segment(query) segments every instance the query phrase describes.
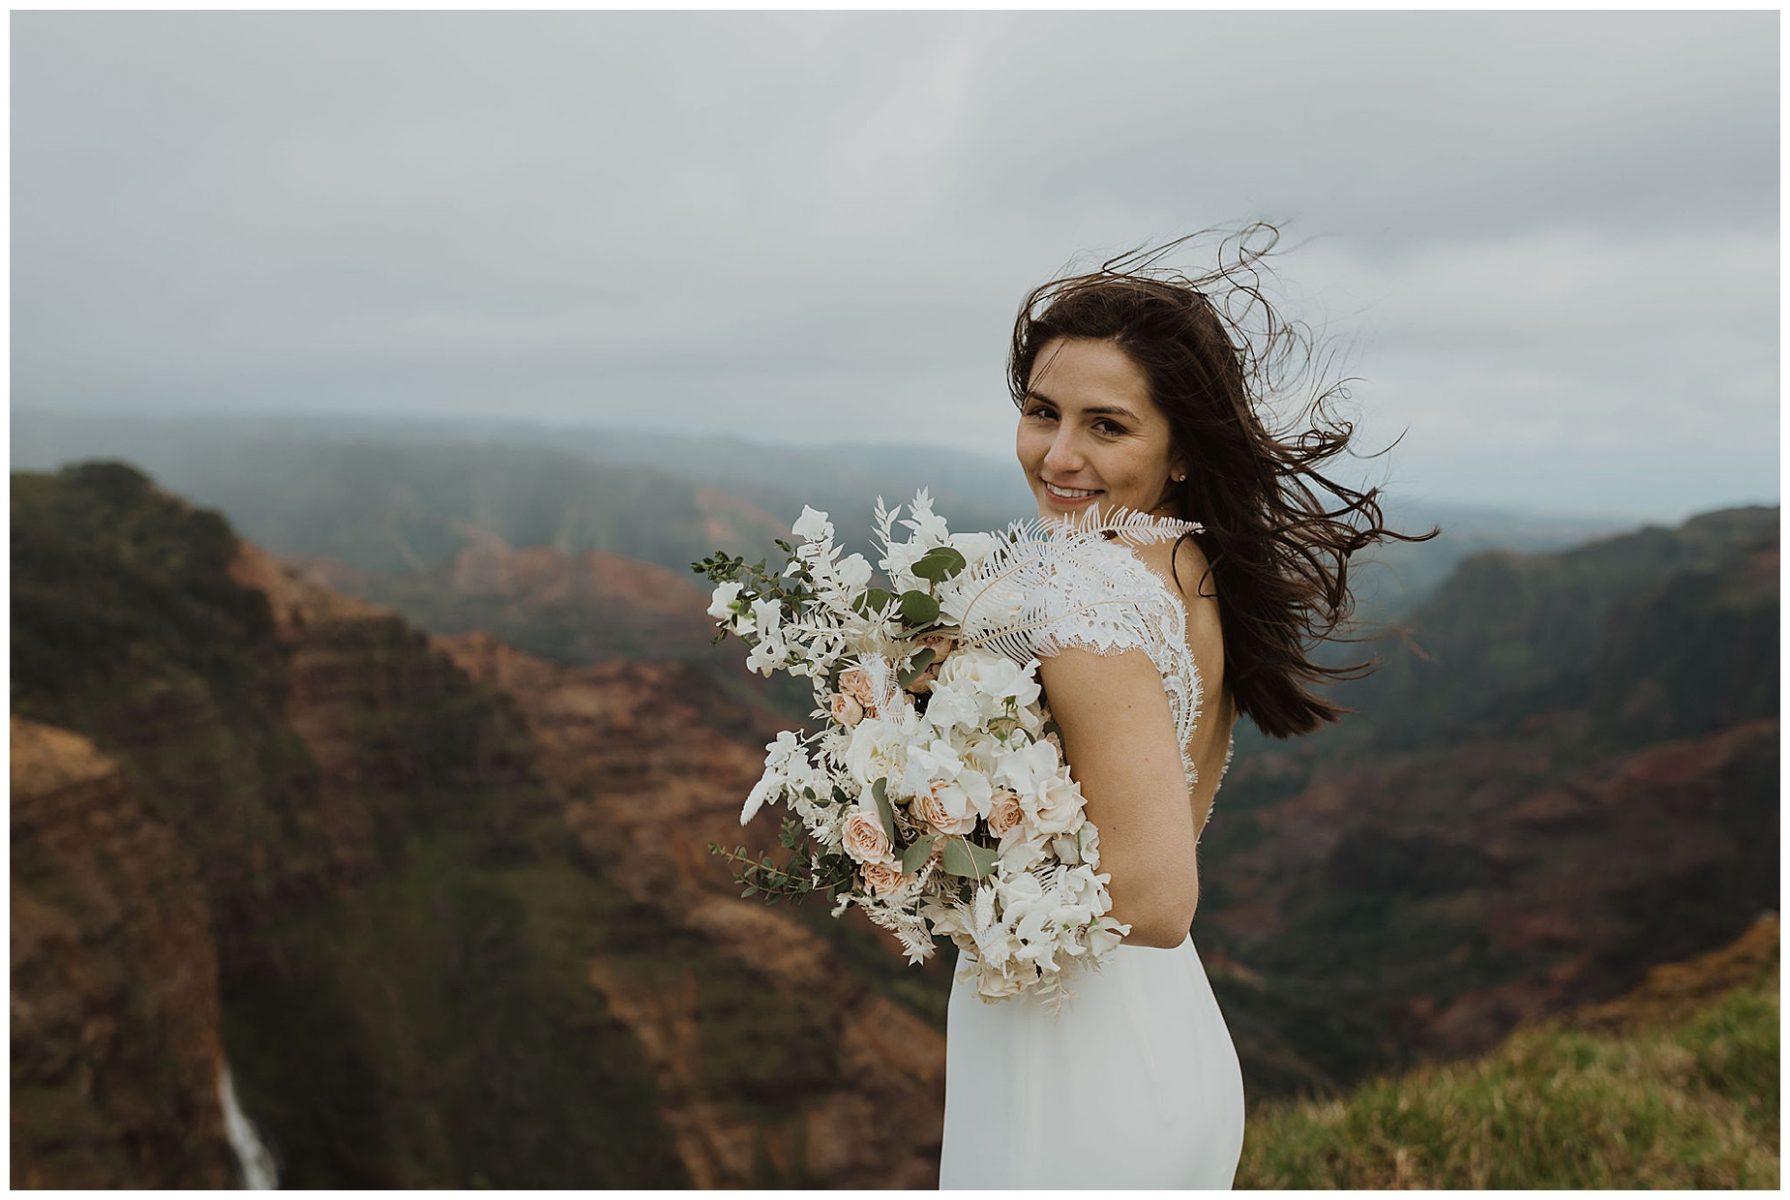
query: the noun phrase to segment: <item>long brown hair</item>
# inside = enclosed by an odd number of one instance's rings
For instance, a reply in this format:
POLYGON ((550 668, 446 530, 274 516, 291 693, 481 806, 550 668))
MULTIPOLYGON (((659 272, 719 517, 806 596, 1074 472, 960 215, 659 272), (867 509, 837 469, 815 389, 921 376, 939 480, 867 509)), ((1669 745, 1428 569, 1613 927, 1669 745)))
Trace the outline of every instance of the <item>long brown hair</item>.
POLYGON ((1353 611, 1347 560, 1363 547, 1388 538, 1423 542, 1440 534, 1405 535, 1383 527, 1378 486, 1359 493, 1326 477, 1316 467, 1346 449, 1355 426, 1326 416, 1325 404, 1348 395, 1346 378, 1318 390, 1284 431, 1269 428, 1261 413, 1288 388, 1281 369, 1301 345, 1309 367, 1314 346, 1307 326, 1281 322, 1260 292, 1256 267, 1281 236, 1276 226, 1257 221, 1235 235, 1240 247, 1235 264, 1226 265, 1221 244, 1218 269, 1199 278, 1155 267, 1162 257, 1199 234, 1109 260, 1097 271, 1060 277, 1031 290, 1016 319, 1009 361, 1009 388, 1022 410, 1036 357, 1043 346, 1058 337, 1110 340, 1133 360, 1148 378, 1152 397, 1170 421, 1176 448, 1189 464, 1185 481, 1173 487, 1174 515, 1202 523, 1204 533, 1189 533, 1208 558, 1207 573, 1217 579, 1227 677, 1238 710, 1271 737, 1302 735, 1351 711, 1308 691, 1302 683, 1327 678, 1360 678, 1379 660, 1332 668, 1312 661, 1306 643, 1328 640, 1353 611), (1309 483, 1318 484, 1343 501, 1334 511, 1321 503, 1309 483), (1258 305, 1264 316, 1260 337, 1252 338, 1247 318, 1258 305), (1260 230, 1272 235, 1258 250, 1248 244, 1260 230), (1359 513, 1367 520, 1360 530, 1342 518, 1359 513), (1247 301, 1241 315, 1230 312, 1238 296, 1247 301), (1222 311, 1211 295, 1221 291, 1222 311))

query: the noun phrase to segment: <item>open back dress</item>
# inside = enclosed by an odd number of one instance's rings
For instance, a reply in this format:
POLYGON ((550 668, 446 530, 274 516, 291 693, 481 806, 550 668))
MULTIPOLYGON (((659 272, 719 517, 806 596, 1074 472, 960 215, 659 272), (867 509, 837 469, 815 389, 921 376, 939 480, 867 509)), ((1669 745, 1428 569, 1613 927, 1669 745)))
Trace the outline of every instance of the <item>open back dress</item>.
MULTIPOLYGON (((1060 1188, 1231 1188, 1244 1136, 1244 1095, 1239 1060, 1191 934, 1172 950, 1120 943, 1096 970, 1080 974, 1059 1013, 1028 994, 991 1002, 980 997, 971 974, 956 973, 948 1009, 946 1094, 940 1180, 943 1189, 1060 1188)), ((1127 635, 1099 619, 1066 618, 1037 641, 1040 657, 1072 643, 1106 655, 1141 647, 1157 667, 1174 716, 1189 790, 1199 780, 1189 747, 1201 716, 1202 682, 1187 637, 1186 604, 1165 579, 1122 543, 1114 542, 1097 580, 1078 582, 1133 598, 1146 616, 1127 635)), ((1228 769, 1233 737, 1219 774, 1228 769)))

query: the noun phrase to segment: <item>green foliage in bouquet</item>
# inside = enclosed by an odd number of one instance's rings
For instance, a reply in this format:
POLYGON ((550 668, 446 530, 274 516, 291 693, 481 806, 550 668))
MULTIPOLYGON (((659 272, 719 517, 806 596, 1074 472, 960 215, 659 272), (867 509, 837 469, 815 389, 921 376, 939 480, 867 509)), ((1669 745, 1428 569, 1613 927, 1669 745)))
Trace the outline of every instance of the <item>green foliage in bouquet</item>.
MULTIPOLYGON (((767 851, 754 856, 742 844, 730 850, 713 841, 705 849, 738 867, 734 881, 742 886, 741 898, 761 897, 766 903, 824 892, 831 899, 852 886, 854 861, 846 854, 818 850, 801 821, 791 814, 783 819, 779 842, 792 854, 779 865, 767 851)), ((813 570, 799 558, 792 544, 779 537, 773 543, 787 555, 782 569, 772 574, 767 558, 748 565, 742 557, 719 552, 690 565, 713 583, 740 585, 728 608, 744 617, 758 601, 776 601, 787 619, 798 619, 807 613, 816 596, 813 570)), ((867 586, 850 601, 850 610, 869 619, 898 617, 903 636, 951 630, 939 623, 940 603, 930 589, 964 571, 968 564, 964 555, 951 546, 934 547, 911 565, 912 574, 929 581, 929 590, 909 589, 898 594, 880 586, 867 586)), ((946 872, 977 880, 991 873, 999 852, 964 839, 935 835, 920 837, 902 850, 902 871, 915 872, 942 842, 942 867, 946 872)), ((936 650, 922 646, 897 675, 898 686, 909 688, 938 659, 936 650)), ((899 847, 899 830, 886 791, 887 779, 875 783, 875 799, 890 843, 899 847)), ((847 667, 842 664, 827 676, 827 689, 836 690, 847 667)), ((724 624, 711 641, 718 644, 736 631, 724 624)), ((848 805, 851 798, 835 788, 835 801, 848 805)), ((811 788, 805 790, 808 799, 817 799, 811 788)), ((923 712, 924 696, 916 698, 923 712)))

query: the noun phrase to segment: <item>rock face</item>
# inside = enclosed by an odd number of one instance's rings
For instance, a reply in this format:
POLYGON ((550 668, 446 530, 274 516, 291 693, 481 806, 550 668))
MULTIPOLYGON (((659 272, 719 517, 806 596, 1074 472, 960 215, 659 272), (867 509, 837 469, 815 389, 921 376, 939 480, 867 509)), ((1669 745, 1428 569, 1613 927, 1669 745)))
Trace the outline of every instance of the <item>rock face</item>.
MULTIPOLYGON (((122 778, 47 766, 15 782, 14 843, 14 1167, 19 1177, 72 1186, 226 1186, 233 1183, 218 1092, 226 1052, 237 1098, 270 1150, 284 1187, 675 1186, 685 1182, 638 1042, 586 978, 590 945, 615 890, 580 864, 558 800, 543 786, 513 700, 478 686, 395 615, 319 591, 239 541, 218 517, 161 492, 125 464, 81 464, 50 476, 14 474, 14 712, 38 725, 69 731, 122 778), (110 849, 113 836, 143 842, 126 855, 110 849), (135 796, 141 821, 116 797, 135 796)), ((81 761, 73 752, 15 754, 15 770, 81 761)))
POLYGON ((866 922, 748 904, 706 842, 774 842, 770 823, 742 837, 737 808, 761 766, 762 745, 786 720, 768 708, 722 695, 701 669, 677 662, 564 668, 476 634, 433 642, 389 611, 319 587, 123 464, 82 464, 52 476, 14 475, 14 1181, 52 1186, 230 1186, 237 1182, 226 1117, 247 1115, 285 1187, 932 1186, 942 1114, 944 962, 909 969, 866 922), (225 1060, 241 1115, 218 1100, 225 1060))
POLYGON ((11 978, 12 1186, 30 1188, 228 1188, 238 1184, 217 1090, 222 1061, 216 956, 206 898, 194 860, 170 827, 150 817, 118 765, 84 737, 14 716, 11 721, 11 978))
MULTIPOLYGON (((763 746, 786 721, 769 709, 745 709, 718 695, 702 670, 683 663, 616 663, 570 668, 522 654, 483 634, 436 639, 466 672, 517 697, 541 755, 541 771, 566 798, 566 816, 587 856, 625 890, 639 917, 656 931, 659 946, 641 948, 642 927, 614 929, 590 964, 590 979, 638 1036, 658 1076, 665 1116, 694 1187, 739 1187, 770 1177, 834 1187, 935 1187, 943 1099, 944 1046, 940 1029, 876 989, 842 946, 829 917, 743 901, 724 862, 706 852, 708 843, 771 845, 775 826, 769 818, 741 831, 739 806, 762 770, 763 746)), ((943 956, 922 969, 900 966, 892 938, 862 921, 854 934, 887 960, 886 975, 921 976, 941 999, 950 985, 943 956)))

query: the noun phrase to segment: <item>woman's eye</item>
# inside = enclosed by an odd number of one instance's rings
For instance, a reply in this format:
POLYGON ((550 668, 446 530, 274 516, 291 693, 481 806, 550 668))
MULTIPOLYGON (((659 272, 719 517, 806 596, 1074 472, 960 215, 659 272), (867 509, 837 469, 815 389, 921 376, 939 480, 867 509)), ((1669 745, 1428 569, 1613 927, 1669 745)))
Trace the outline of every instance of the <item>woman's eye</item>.
MULTIPOLYGON (((1127 432, 1125 428, 1109 420, 1101 420, 1093 426, 1108 436, 1122 436, 1127 432)), ((1052 420, 1056 419, 1056 415, 1052 410, 1041 407, 1032 407, 1024 411, 1023 415, 1027 417, 1052 420)))

